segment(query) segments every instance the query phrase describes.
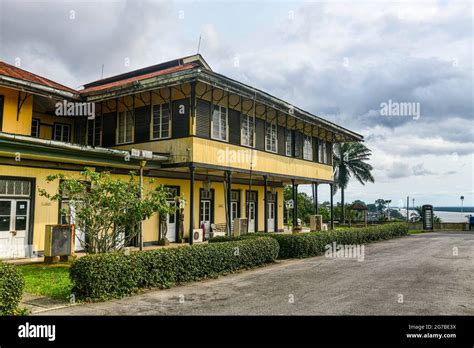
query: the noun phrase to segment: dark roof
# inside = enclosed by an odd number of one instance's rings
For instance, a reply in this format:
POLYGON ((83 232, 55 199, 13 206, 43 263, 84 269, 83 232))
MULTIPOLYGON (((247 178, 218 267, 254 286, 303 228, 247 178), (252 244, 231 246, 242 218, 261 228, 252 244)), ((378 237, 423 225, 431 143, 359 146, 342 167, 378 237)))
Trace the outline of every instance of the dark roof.
POLYGON ((17 79, 38 84, 41 85, 60 90, 76 94, 78 92, 73 89, 38 75, 32 73, 14 66, 0 60, 0 75, 6 76, 17 79))
POLYGON ((357 202, 353 203, 350 207, 351 209, 356 210, 366 210, 368 209, 366 205, 364 203, 360 202, 357 202))
MULTIPOLYGON (((143 74, 137 74, 138 70, 127 74, 118 75, 111 78, 102 80, 89 84, 85 85, 83 90, 80 90, 79 93, 84 94, 92 92, 102 91, 107 90, 111 88, 119 87, 125 85, 135 82, 162 75, 169 74, 198 67, 200 66, 194 62, 187 64, 169 67, 162 69, 147 72, 143 74), (118 77, 122 77, 119 80, 118 77)), ((147 71, 147 69, 141 69, 140 71, 144 70, 147 71)))
POLYGON ((189 63, 194 65, 191 67, 200 67, 212 71, 210 67, 200 54, 197 54, 172 60, 162 63, 113 76, 95 81, 84 85, 84 89, 81 93, 85 91, 95 91, 123 85, 130 82, 137 81, 156 76, 177 71, 184 70, 182 67, 189 67, 189 63), (92 87, 107 86, 103 88, 94 88, 92 87))

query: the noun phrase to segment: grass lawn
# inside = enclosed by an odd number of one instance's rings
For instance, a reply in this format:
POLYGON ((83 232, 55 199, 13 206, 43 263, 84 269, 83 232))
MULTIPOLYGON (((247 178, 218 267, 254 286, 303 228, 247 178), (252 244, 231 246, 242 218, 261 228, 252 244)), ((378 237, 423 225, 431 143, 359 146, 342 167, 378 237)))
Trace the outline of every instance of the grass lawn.
POLYGON ((72 289, 72 284, 69 277, 69 272, 70 264, 66 263, 60 263, 56 264, 39 264, 18 266, 18 268, 24 276, 25 282, 25 292, 37 295, 42 295, 67 301, 72 289))

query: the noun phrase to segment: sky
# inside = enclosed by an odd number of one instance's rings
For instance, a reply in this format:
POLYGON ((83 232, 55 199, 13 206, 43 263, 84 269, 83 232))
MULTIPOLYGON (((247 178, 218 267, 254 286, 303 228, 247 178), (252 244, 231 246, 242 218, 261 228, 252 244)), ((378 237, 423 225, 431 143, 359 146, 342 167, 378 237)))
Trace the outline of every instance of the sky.
MULTIPOLYGON (((460 195, 465 197, 464 206, 474 206, 473 47, 473 6, 471 1, 264 1, 47 1, 0 0, 0 59, 74 88, 102 77, 106 77, 196 53, 201 36, 199 51, 215 71, 263 90, 305 110, 362 134, 366 144, 372 151, 371 163, 376 183, 363 185, 352 179, 346 191, 346 203, 358 199, 371 203, 379 198, 391 199, 394 206, 403 206, 408 196, 415 199, 415 205, 460 206, 460 195), (402 105, 411 107, 404 112, 398 112, 392 107, 402 105), (382 111, 386 105, 391 105, 388 114, 382 111)), ((329 190, 327 185, 320 185, 320 199, 329 200, 329 190)), ((310 193, 310 187, 302 187, 303 191, 310 193)))

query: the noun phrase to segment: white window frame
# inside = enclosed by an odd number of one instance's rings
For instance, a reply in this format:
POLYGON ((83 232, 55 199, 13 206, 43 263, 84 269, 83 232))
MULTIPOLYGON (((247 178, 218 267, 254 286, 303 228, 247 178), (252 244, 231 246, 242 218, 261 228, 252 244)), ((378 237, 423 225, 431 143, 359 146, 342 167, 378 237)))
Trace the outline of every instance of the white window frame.
POLYGON ((318 160, 320 163, 327 164, 327 146, 326 141, 320 139, 319 141, 318 152, 318 160))
POLYGON ((69 142, 71 141, 70 137, 71 133, 71 125, 67 124, 59 123, 55 123, 53 129, 53 140, 58 141, 65 142, 69 142), (57 127, 60 127, 61 130, 60 139, 57 139, 56 136, 56 131, 57 127), (64 139, 63 141, 65 134, 67 139, 65 141, 64 139), (65 133, 65 129, 67 129, 67 133, 65 133))
POLYGON ((286 156, 293 156, 293 147, 294 139, 293 132, 289 129, 286 130, 285 143, 285 152, 286 156), (288 141, 289 139, 289 143, 288 141))
POLYGON ((303 142, 303 159, 308 160, 313 160, 312 138, 312 137, 313 136, 304 135, 303 142))
POLYGON ((152 108, 151 109, 151 117, 150 138, 151 140, 166 139, 172 138, 171 137, 171 109, 169 105, 169 103, 164 103, 162 104, 153 104, 152 108), (163 136, 163 106, 167 106, 168 108, 168 134, 167 136, 163 136), (159 135, 158 137, 154 137, 155 118, 155 107, 159 107, 159 135))
POLYGON ((254 116, 246 115, 247 114, 242 114, 241 123, 241 145, 253 148, 255 147, 255 123, 254 116), (249 132, 250 126, 252 131, 251 138, 251 143, 250 140, 249 132), (245 134, 244 127, 245 123, 247 127, 247 134, 245 134))
POLYGON ((270 152, 277 153, 278 149, 278 140, 277 127, 276 118, 274 121, 265 123, 265 147, 266 151, 270 152), (270 137, 270 143, 268 142, 269 138, 267 137, 270 137))
POLYGON ((228 137, 229 130, 228 123, 228 112, 227 108, 220 105, 213 104, 212 108, 211 121, 211 138, 217 140, 228 142, 229 135, 228 137), (217 108, 218 116, 218 133, 217 137, 214 133, 214 114, 216 110, 217 108), (225 138, 222 138, 223 129, 221 128, 222 124, 223 110, 225 110, 225 138))
POLYGON ((134 139, 134 124, 135 122, 133 109, 132 111, 126 110, 117 113, 117 122, 116 139, 116 143, 119 144, 124 144, 133 143, 134 139), (120 134, 120 127, 121 117, 125 123, 122 136, 123 136, 123 141, 121 141, 120 134), (126 137, 127 133, 127 126, 131 126, 131 140, 127 141, 126 137), (127 124, 127 114, 131 114, 131 118, 132 120, 131 125, 127 124))
POLYGON ((40 132, 40 119, 34 118, 32 118, 32 123, 31 136, 37 138, 39 138, 40 132), (37 133, 33 134, 33 124, 35 123, 37 124, 36 128, 36 132, 37 133))
POLYGON ((86 143, 91 146, 101 146, 102 144, 102 133, 103 119, 96 115, 96 117, 92 120, 87 120, 87 134, 86 143), (92 133, 92 143, 89 143, 89 135, 91 131, 92 133), (99 131, 99 139, 96 138, 96 132, 97 128, 99 131), (100 128, 98 124, 97 126, 98 121, 99 119, 100 124, 100 128), (92 124, 91 128, 88 126, 92 124))

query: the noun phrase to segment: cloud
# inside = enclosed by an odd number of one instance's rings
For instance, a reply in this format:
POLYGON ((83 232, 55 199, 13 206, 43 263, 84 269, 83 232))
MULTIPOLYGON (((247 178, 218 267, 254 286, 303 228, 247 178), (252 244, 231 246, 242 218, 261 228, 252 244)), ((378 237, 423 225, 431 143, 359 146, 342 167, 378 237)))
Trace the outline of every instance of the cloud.
POLYGON ((38 2, 3 0, 0 4, 0 59, 13 63, 19 57, 23 68, 73 87, 99 79, 103 63, 105 77, 195 53, 198 36, 202 36, 201 53, 217 72, 264 90, 291 103, 364 135, 367 146, 373 150, 372 162, 377 182, 374 189, 367 185, 357 194, 377 197, 381 189, 388 194, 399 194, 397 183, 432 198, 441 185, 453 191, 470 189, 472 196, 472 173, 474 146, 473 111, 472 3, 460 1, 449 2, 441 1, 400 2, 376 1, 355 3, 348 1, 322 2, 243 2, 235 6, 220 2, 205 3, 146 1, 67 2, 47 1, 38 2), (419 120, 408 117, 384 117, 380 115, 380 104, 389 101, 419 103, 421 112, 419 120))

